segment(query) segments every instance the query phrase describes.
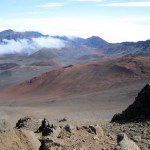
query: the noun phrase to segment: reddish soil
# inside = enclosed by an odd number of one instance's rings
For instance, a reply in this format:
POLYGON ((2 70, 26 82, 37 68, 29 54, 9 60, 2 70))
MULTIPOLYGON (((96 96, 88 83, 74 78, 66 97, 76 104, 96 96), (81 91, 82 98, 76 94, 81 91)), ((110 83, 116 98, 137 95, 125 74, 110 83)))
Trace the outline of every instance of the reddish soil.
POLYGON ((150 77, 150 58, 146 56, 127 56, 129 57, 118 58, 120 59, 109 60, 98 62, 86 63, 82 64, 72 65, 71 67, 63 68, 51 71, 43 74, 39 76, 33 78, 20 84, 15 86, 8 90, 4 91, 1 95, 6 95, 17 96, 26 94, 29 95, 48 95, 49 97, 53 97, 62 96, 83 94, 95 92, 102 90, 116 87, 120 86, 134 82, 140 81, 150 77))

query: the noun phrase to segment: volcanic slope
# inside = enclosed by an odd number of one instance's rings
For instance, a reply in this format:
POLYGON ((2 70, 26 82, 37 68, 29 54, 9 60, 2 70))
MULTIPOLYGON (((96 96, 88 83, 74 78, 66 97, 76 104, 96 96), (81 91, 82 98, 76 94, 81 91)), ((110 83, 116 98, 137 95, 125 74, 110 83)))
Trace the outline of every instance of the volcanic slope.
POLYGON ((125 57, 112 60, 108 60, 99 62, 86 63, 82 64, 70 65, 59 69, 44 73, 44 74, 40 75, 13 87, 7 90, 2 93, 1 94, 9 96, 36 95, 40 96, 42 95, 50 97, 54 97, 83 94, 95 92, 106 89, 117 87, 124 85, 131 84, 138 81, 145 80, 149 80, 150 78, 150 57, 148 56, 129 56, 125 57))

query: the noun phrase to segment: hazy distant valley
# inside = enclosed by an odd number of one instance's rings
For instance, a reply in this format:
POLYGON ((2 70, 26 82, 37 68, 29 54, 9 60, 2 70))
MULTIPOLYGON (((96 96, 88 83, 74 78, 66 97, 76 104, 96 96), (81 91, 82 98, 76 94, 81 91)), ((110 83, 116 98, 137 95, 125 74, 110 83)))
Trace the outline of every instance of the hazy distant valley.
POLYGON ((150 80, 150 40, 135 42, 111 43, 99 37, 95 36, 86 39, 78 37, 56 36, 44 35, 38 32, 18 32, 11 30, 6 30, 0 33, 0 150, 12 149, 17 150, 53 150, 57 149, 64 150, 113 150, 139 150, 144 147, 149 148, 149 131, 150 123, 149 119, 150 111, 150 105, 149 101, 150 95, 150 85, 148 84, 150 80), (123 149, 124 145, 130 149, 123 149), (121 149, 115 149, 116 146, 121 149), (121 137, 120 141, 116 140, 121 137), (118 133, 125 132, 122 134, 118 133))
MULTIPOLYGON (((90 107, 92 102, 93 108, 97 109, 104 106, 111 112, 110 108, 105 104, 110 101, 115 104, 114 110, 120 110, 126 106, 127 106, 141 86, 149 82, 150 76, 150 41, 114 43, 110 43, 99 37, 93 36, 89 38, 85 39, 78 37, 54 36, 44 35, 38 32, 16 32, 12 30, 6 30, 0 33, 0 49, 1 53, 0 58, 0 102, 1 106, 13 106, 14 112, 16 106, 29 107, 33 106, 40 107, 62 107, 62 112, 72 108, 73 110, 77 107, 81 106, 80 111, 90 107), (108 100, 103 103, 103 98, 108 100), (69 105, 67 104, 69 99, 69 105)), ((109 118, 114 113, 108 113, 109 118)), ((60 110, 58 108, 58 115, 60 110)))
POLYGON ((49 71, 54 69, 63 67, 69 65, 95 61, 100 61, 120 58, 129 55, 127 56, 134 55, 132 56, 145 55, 149 55, 150 51, 150 40, 135 43, 133 42, 126 42, 113 44, 108 42, 104 40, 99 37, 94 36, 87 39, 85 39, 78 37, 54 36, 44 35, 38 32, 16 32, 12 30, 6 30, 0 33, 0 54, 1 52, 0 61, 0 88, 3 89, 8 87, 22 82, 33 77, 49 71))

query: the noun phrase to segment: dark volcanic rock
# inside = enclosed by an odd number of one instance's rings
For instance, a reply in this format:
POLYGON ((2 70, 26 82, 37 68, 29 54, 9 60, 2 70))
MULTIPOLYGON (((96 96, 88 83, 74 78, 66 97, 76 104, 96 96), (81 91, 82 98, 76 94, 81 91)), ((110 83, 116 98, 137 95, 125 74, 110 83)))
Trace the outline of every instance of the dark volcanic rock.
POLYGON ((38 129, 40 125, 40 121, 34 118, 28 117, 23 117, 25 118, 20 118, 16 124, 16 128, 18 129, 23 128, 27 129, 31 131, 37 131, 37 129, 38 129))
POLYGON ((132 104, 125 110, 120 114, 115 114, 113 118, 112 117, 112 122, 125 121, 133 120, 133 119, 137 120, 140 119, 144 119, 150 117, 150 85, 148 84, 146 84, 144 88, 140 91, 133 104, 132 104))
POLYGON ((53 131, 50 129, 50 125, 48 120, 44 118, 42 121, 42 122, 41 126, 40 126, 38 131, 41 132, 43 133, 41 134, 47 135, 53 131))
POLYGON ((37 132, 41 132, 42 134, 42 136, 53 136, 51 137, 56 136, 56 137, 59 136, 60 130, 60 128, 53 125, 54 124, 50 125, 48 120, 44 118, 42 121, 42 123, 37 132))

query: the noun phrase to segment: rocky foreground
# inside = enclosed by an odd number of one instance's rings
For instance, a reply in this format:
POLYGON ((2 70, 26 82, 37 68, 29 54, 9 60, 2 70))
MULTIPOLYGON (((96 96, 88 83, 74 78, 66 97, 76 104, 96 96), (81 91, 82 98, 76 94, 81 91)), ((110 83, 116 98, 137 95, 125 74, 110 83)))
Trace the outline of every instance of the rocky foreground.
POLYGON ((34 118, 27 117, 20 119, 17 123, 15 128, 11 128, 6 120, 0 120, 0 150, 58 150, 138 150, 143 149, 141 150, 146 150, 150 149, 150 121, 140 122, 136 123, 136 122, 125 123, 127 124, 111 123, 106 122, 98 125, 80 125, 80 126, 68 124, 68 122, 66 119, 62 119, 61 121, 56 124, 50 124, 47 119, 39 120, 34 118))
POLYGON ((134 103, 131 105, 124 111, 120 114, 114 115, 111 122, 105 122, 98 124, 86 124, 74 125, 70 124, 66 118, 64 118, 53 124, 45 118, 40 120, 35 118, 27 117, 19 119, 14 128, 11 128, 8 121, 4 119, 0 119, 0 150, 141 150, 150 150, 150 118, 149 120, 150 114, 150 86, 148 83, 141 91, 136 98, 134 103))

